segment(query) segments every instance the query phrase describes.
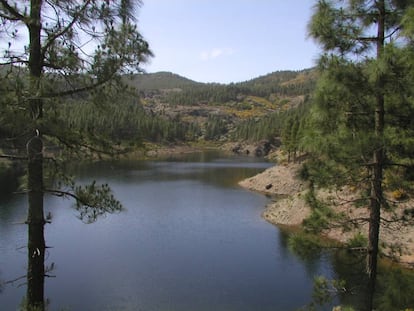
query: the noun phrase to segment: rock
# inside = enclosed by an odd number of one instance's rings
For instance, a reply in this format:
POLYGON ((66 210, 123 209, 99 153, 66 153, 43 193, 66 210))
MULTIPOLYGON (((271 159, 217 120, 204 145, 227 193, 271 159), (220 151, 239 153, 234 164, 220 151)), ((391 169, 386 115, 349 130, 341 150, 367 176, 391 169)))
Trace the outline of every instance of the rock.
POLYGON ((267 156, 272 148, 270 141, 266 140, 263 140, 259 142, 255 150, 255 156, 260 157, 262 157, 267 156))

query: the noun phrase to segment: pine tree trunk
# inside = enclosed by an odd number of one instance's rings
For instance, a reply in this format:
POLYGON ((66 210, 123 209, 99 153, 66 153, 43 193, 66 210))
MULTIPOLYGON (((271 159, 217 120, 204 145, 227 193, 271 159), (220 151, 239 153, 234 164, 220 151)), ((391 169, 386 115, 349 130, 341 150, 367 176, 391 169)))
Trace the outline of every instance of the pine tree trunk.
POLYGON ((30 44, 29 49, 29 61, 30 87, 31 97, 28 102, 33 124, 33 132, 37 134, 27 142, 28 163, 28 217, 27 221, 28 225, 28 260, 27 283, 27 304, 28 308, 36 308, 36 310, 44 310, 44 282, 45 272, 44 265, 45 251, 43 197, 43 145, 40 134, 39 121, 42 117, 42 102, 39 95, 43 63, 43 59, 41 47, 41 14, 42 0, 30 0, 30 20, 28 23, 30 44))
POLYGON ((379 243, 380 221, 382 194, 382 150, 374 151, 374 166, 372 174, 371 187, 370 204, 369 227, 369 234, 368 257, 367 262, 368 284, 367 310, 373 310, 373 303, 376 286, 377 270, 377 263, 379 252, 379 243))
POLYGON ((35 310, 44 310, 44 266, 45 248, 44 229, 43 192, 42 186, 43 174, 43 158, 42 153, 43 145, 40 137, 35 136, 27 143, 28 163, 28 200, 29 206, 27 224, 28 222, 28 261, 27 284, 27 306, 39 308, 35 310))
MULTIPOLYGON (((373 310, 375 289, 376 289, 377 269, 377 264, 379 252, 379 240, 380 224, 381 208, 383 200, 383 192, 382 187, 384 160, 383 136, 384 128, 384 117, 385 113, 384 106, 384 96, 383 91, 384 83, 383 78, 379 75, 377 82, 377 97, 374 115, 375 121, 375 125, 376 147, 373 153, 372 160, 371 184, 369 225, 367 270, 369 279, 368 284, 367 310, 373 310)), ((385 19, 386 13, 384 0, 377 1, 378 16, 377 41, 377 61, 381 58, 383 54, 385 39, 385 19)))

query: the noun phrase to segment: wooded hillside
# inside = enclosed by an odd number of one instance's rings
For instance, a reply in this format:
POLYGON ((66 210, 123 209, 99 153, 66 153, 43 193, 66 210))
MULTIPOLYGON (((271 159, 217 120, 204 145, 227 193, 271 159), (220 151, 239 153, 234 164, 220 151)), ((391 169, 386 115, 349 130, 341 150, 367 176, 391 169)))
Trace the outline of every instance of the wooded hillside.
MULTIPOLYGON (((172 73, 164 72, 150 74, 124 75, 119 82, 108 88, 103 88, 98 92, 84 92, 68 97, 60 103, 54 114, 54 118, 60 122, 55 130, 69 129, 75 134, 99 145, 104 150, 111 145, 138 146, 143 142, 172 143, 203 140, 218 141, 258 141, 264 139, 270 140, 281 135, 285 122, 292 114, 301 113, 303 109, 291 109, 304 106, 316 83, 316 73, 313 69, 301 71, 284 71, 276 72, 244 82, 233 84, 199 83, 172 73)), ((0 126, 0 137, 5 138, 14 136, 14 125, 19 120, 7 118, 3 121, 0 126)), ((18 74, 19 80, 24 80, 24 73, 9 68, 9 77, 18 74)), ((6 139, 0 148, 11 148, 6 139)), ((54 85, 60 88, 63 81, 57 80, 54 85)))

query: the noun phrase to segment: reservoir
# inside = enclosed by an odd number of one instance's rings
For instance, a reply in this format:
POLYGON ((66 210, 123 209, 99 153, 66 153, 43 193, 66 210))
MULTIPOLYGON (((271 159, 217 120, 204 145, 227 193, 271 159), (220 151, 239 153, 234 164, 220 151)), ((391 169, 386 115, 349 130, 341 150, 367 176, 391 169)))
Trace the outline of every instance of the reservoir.
MULTIPOLYGON (((139 161, 111 161, 76 166, 71 172, 80 183, 95 181, 109 184, 125 209, 121 213, 106 215, 90 225, 79 220, 72 200, 49 196, 45 196, 45 211, 52 215, 52 223, 45 226, 45 237, 48 248, 45 263, 51 270, 45 280, 45 297, 49 302, 49 310, 123 310, 170 311, 215 310, 219 311, 244 310, 297 310, 311 301, 314 276, 336 277, 330 258, 327 254, 307 259, 298 257, 288 250, 285 234, 261 218, 262 209, 270 199, 261 194, 248 191, 237 185, 238 181, 256 174, 274 164, 250 157, 229 157, 214 153, 198 153, 163 160, 139 161)), ((2 282, 16 280, 1 287, 0 298, 1 310, 16 310, 24 298, 26 290, 25 279, 17 279, 26 274, 27 258, 27 226, 19 223, 26 221, 27 205, 25 195, 20 194, 0 199, 0 278, 2 282)))

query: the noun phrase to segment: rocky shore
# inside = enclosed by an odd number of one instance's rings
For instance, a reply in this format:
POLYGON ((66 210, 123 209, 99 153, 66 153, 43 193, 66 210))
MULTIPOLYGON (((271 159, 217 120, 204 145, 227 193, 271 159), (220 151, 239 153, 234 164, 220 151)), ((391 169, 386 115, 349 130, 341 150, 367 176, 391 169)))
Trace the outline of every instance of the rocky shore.
MULTIPOLYGON (((239 183, 242 187, 268 195, 274 198, 272 202, 267 205, 263 213, 263 217, 272 224, 290 226, 300 226, 305 218, 311 214, 311 210, 305 201, 305 195, 307 191, 307 187, 306 183, 297 178, 297 170, 301 167, 297 164, 282 164, 274 166, 255 176, 242 181, 239 183)), ((414 226, 389 222, 386 226, 382 226, 380 236, 382 250, 385 256, 394 258, 399 262, 409 267, 414 267, 414 226)), ((331 191, 324 189, 317 190, 317 197, 330 205, 337 213, 342 213, 350 218, 356 218, 361 219, 369 217, 367 208, 356 208, 351 202, 358 196, 358 192, 354 189, 345 188, 340 191, 331 191)), ((356 234, 360 233, 367 237, 368 229, 368 224, 362 224, 350 231, 344 231, 339 228, 335 228, 324 231, 323 235, 332 239, 345 243, 356 234)), ((414 206, 414 201, 410 200, 405 202, 401 202, 396 209, 396 213, 402 213, 404 209, 410 206, 414 206)), ((391 220, 392 214, 384 212, 382 215, 384 219, 391 220)))

